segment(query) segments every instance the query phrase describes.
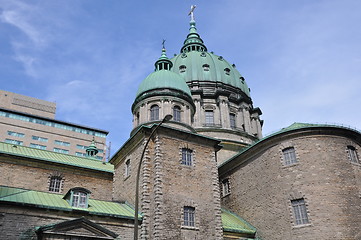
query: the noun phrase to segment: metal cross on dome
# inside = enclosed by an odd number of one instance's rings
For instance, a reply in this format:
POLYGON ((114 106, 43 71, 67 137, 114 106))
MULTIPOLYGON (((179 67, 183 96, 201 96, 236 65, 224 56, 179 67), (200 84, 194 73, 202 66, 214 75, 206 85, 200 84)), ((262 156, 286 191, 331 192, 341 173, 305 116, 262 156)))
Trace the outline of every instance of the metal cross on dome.
POLYGON ((162 48, 165 49, 165 41, 167 40, 163 39, 162 44, 162 48))
POLYGON ((194 21, 194 11, 196 7, 196 5, 191 5, 191 9, 188 15, 192 16, 191 17, 191 21, 194 21))

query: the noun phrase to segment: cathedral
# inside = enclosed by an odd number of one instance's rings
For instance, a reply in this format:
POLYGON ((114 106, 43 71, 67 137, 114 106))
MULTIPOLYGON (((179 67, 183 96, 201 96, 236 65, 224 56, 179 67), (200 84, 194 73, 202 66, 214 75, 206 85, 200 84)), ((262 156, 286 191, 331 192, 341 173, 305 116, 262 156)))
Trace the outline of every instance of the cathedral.
POLYGON ((97 144, 94 140, 86 150, 86 156, 77 156, 0 142, 0 239, 78 239, 82 240, 119 239, 197 239, 201 240, 240 239, 288 240, 305 239, 361 239, 361 163, 359 156, 361 145, 361 133, 353 129, 335 125, 302 123, 295 123, 267 136, 262 136, 262 110, 254 106, 247 83, 234 64, 208 50, 197 29, 192 10, 189 31, 177 55, 168 59, 164 43, 159 58, 154 64, 155 69, 140 84, 131 108, 133 119, 133 128, 128 139, 107 163, 96 158, 98 151, 97 144))

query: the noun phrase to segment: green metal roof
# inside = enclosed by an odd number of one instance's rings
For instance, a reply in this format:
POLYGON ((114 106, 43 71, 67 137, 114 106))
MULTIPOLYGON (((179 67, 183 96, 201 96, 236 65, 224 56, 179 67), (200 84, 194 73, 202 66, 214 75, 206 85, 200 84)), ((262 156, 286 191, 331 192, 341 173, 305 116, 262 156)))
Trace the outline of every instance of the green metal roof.
POLYGON ((249 98, 250 96, 249 89, 244 79, 235 67, 227 62, 224 58, 221 57, 209 52, 205 52, 191 51, 192 52, 183 53, 179 54, 171 59, 174 66, 171 70, 178 73, 183 77, 184 81, 189 82, 194 80, 216 82, 220 82, 241 89, 249 98), (186 67, 184 72, 179 73, 179 69, 182 65, 186 67), (203 70, 205 65, 208 65, 207 70, 203 70), (229 72, 226 72, 226 69, 229 69, 229 72))
POLYGON ((27 147, 0 142, 0 154, 9 154, 9 155, 25 157, 34 159, 62 164, 84 168, 92 169, 107 172, 114 172, 114 166, 109 163, 104 163, 101 161, 88 158, 59 153, 27 147))
POLYGON ((162 89, 171 89, 178 90, 188 95, 188 96, 192 96, 189 88, 180 75, 171 71, 167 70, 159 70, 150 74, 147 78, 143 80, 138 89, 136 96, 138 97, 143 93, 151 90, 162 89))
POLYGON ((246 221, 232 212, 225 209, 221 209, 221 215, 223 227, 224 232, 225 231, 239 233, 251 234, 255 234, 256 232, 256 228, 255 228, 246 221))
POLYGON ((30 206, 54 210, 68 211, 79 210, 87 212, 90 214, 99 215, 109 216, 113 217, 122 218, 134 219, 134 210, 129 204, 125 203, 121 203, 89 199, 88 202, 89 207, 87 209, 71 207, 67 201, 63 199, 63 195, 24 189, 2 186, 0 186, 0 202, 7 202, 17 204, 30 206))

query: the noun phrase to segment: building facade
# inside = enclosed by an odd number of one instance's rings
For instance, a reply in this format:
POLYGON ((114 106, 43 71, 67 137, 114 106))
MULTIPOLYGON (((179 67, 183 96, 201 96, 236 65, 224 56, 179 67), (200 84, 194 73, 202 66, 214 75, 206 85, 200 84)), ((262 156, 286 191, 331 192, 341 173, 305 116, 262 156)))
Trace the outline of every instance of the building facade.
POLYGON ((86 149, 94 139, 99 149, 99 153, 96 157, 100 160, 105 160, 106 139, 107 131, 79 125, 58 120, 55 119, 56 107, 56 103, 46 101, 14 93, 6 91, 0 90, 0 141, 12 144, 26 146, 34 148, 79 156, 86 156, 86 149))
POLYGON ((192 14, 189 31, 178 55, 169 60, 163 47, 160 59, 155 62, 155 71, 142 81, 131 109, 133 116, 133 129, 130 137, 106 164, 95 160, 97 149, 94 142, 87 148, 88 158, 32 148, 11 143, 0 143, 0 165, 2 174, 0 178, 0 231, 8 239, 132 239, 135 220, 140 224, 139 239, 263 239, 268 240, 324 239, 361 240, 361 163, 359 157, 361 146, 361 133, 353 129, 331 125, 296 123, 266 137, 262 136, 261 110, 253 105, 246 81, 237 70, 222 57, 209 52, 199 34, 192 14), (136 185, 137 179, 140 180, 139 195, 140 213, 135 217, 136 185))

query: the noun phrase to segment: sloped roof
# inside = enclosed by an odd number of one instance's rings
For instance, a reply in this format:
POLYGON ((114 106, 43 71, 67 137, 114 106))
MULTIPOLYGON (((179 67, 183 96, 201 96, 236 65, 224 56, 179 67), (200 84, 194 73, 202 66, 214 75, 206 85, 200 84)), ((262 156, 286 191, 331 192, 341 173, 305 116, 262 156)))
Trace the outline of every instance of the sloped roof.
POLYGON ((253 235, 256 233, 256 228, 255 228, 246 221, 232 212, 222 208, 221 213, 223 228, 224 231, 238 233, 243 233, 253 235))
POLYGON ((5 202, 33 207, 48 209, 53 210, 68 211, 78 211, 80 210, 95 215, 100 215, 121 218, 134 219, 134 210, 129 204, 125 203, 121 203, 98 200, 93 199, 89 199, 88 202, 89 207, 85 209, 72 207, 64 198, 63 200, 63 195, 51 193, 37 191, 18 188, 9 187, 5 186, 0 186, 0 202, 5 202))
POLYGON ((81 157, 65 154, 44 150, 27 147, 0 142, 0 154, 6 154, 10 155, 30 158, 45 161, 62 164, 84 168, 97 170, 112 173, 114 170, 114 166, 109 163, 103 163, 102 161, 90 159, 90 158, 81 157))

